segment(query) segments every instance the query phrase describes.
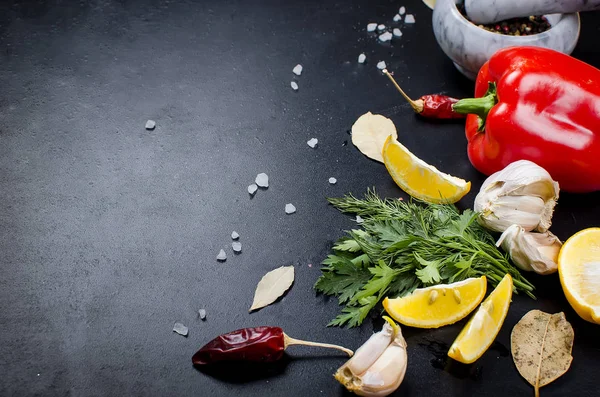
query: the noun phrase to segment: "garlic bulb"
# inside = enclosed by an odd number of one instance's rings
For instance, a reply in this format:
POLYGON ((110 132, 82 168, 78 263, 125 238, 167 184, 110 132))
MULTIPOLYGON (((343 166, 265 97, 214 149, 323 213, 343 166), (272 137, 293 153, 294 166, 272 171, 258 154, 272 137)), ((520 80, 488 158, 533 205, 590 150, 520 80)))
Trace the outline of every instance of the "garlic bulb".
POLYGON ((385 316, 387 322, 381 331, 373 335, 356 351, 355 355, 336 372, 335 378, 350 391, 360 396, 371 397, 381 397, 389 395, 399 387, 405 375, 407 364, 406 342, 403 337, 399 326, 385 316))
POLYGON ((513 262, 521 269, 527 271, 534 271, 539 274, 549 274, 557 271, 557 262, 558 256, 562 243, 555 235, 548 231, 544 233, 527 232, 523 227, 515 224, 509 227, 500 237, 496 245, 501 246, 510 256, 513 262))
POLYGON ((494 231, 502 232, 515 223, 528 231, 534 230, 544 232, 550 227, 553 212, 559 193, 559 186, 545 169, 528 160, 520 160, 510 164, 502 170, 493 174, 486 179, 475 199, 474 210, 480 214, 478 221, 485 227, 494 231))

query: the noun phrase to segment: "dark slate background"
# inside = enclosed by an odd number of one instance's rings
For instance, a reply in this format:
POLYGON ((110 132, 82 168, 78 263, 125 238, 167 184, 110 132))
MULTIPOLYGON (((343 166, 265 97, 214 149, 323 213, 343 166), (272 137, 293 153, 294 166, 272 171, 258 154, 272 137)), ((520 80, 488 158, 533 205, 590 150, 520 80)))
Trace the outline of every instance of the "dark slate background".
MULTIPOLYGON (((349 129, 357 117, 367 111, 384 114, 395 122, 400 140, 418 156, 445 171, 472 181, 474 190, 459 205, 467 209, 484 178, 469 165, 462 124, 435 123, 417 118, 374 65, 383 59, 412 97, 435 92, 467 97, 474 85, 459 74, 435 43, 430 24, 431 11, 419 1, 145 1, 139 0, 41 1, 3 1, 0 6, 0 396, 159 396, 174 395, 226 396, 235 395, 337 396, 346 393, 330 375, 346 360, 335 353, 295 347, 280 365, 262 370, 251 368, 202 373, 192 367, 190 359, 195 350, 218 334, 246 326, 279 325, 294 337, 358 347, 382 323, 375 316, 358 329, 325 328, 339 310, 335 301, 315 295, 311 287, 319 275, 319 265, 336 239, 354 223, 327 205, 325 198, 350 192, 359 195, 373 185, 381 195, 407 197, 392 183, 383 166, 362 156, 350 143, 349 129), (247 314, 256 284, 266 271, 293 263, 297 280, 283 300, 258 312, 247 314), (416 16, 416 25, 403 27, 403 38, 383 45, 364 30, 370 20, 389 24, 401 4, 416 16), (269 173, 271 186, 250 199, 245 189, 259 172, 269 173), (230 232, 239 231, 244 253, 232 254, 230 232), (191 328, 187 339, 171 331, 176 320, 191 328), (229 259, 221 265, 214 259, 221 248, 227 249, 229 259), (298 62, 304 66, 303 75, 295 79, 291 70, 298 62), (147 118, 158 122, 154 132, 143 129, 147 118), (298 211, 288 217, 283 209, 291 201, 298 211), (312 136, 320 139, 316 151, 305 144, 312 136), (198 319, 197 309, 207 309, 207 322, 198 319), (357 55, 366 52, 367 64, 356 64, 357 55), (301 90, 291 91, 290 80, 297 80, 301 90), (339 180, 333 187, 327 183, 331 175, 339 180)), ((600 356, 599 327, 580 321, 564 299, 557 276, 531 277, 538 287, 538 301, 517 296, 496 344, 472 367, 444 363, 445 352, 465 322, 437 330, 404 329, 409 346, 409 368, 397 396, 532 395, 532 390, 517 372, 508 353, 510 330, 527 310, 564 311, 576 331, 572 370, 542 392, 544 396, 596 395, 600 356)), ((564 240, 578 230, 600 224, 599 194, 561 196, 552 231, 564 240)), ((598 67, 599 13, 582 15, 581 39, 574 55, 598 67)))

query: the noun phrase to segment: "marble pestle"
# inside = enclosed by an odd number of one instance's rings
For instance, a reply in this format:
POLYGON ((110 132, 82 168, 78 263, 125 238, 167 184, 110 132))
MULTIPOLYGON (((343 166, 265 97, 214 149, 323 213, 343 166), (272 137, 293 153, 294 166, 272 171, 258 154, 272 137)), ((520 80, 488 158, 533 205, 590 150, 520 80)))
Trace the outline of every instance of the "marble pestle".
POLYGON ((465 0, 465 10, 470 20, 478 24, 487 24, 517 17, 525 17, 533 15, 542 15, 562 13, 572 13, 586 11, 600 10, 600 0, 465 0))

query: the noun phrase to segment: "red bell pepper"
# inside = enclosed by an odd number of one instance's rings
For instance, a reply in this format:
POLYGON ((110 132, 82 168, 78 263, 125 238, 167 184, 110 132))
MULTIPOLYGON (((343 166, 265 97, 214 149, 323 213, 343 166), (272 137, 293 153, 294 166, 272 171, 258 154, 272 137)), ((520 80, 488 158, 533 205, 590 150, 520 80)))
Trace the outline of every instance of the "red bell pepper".
POLYGON ((532 161, 546 169, 565 191, 576 192, 588 192, 600 190, 600 70, 572 57, 552 50, 535 47, 512 47, 497 51, 478 73, 475 90, 475 98, 464 99, 453 105, 454 110, 460 113, 469 113, 466 122, 466 134, 468 141, 468 156, 474 167, 481 172, 488 175, 500 170, 512 162, 523 159, 532 161))

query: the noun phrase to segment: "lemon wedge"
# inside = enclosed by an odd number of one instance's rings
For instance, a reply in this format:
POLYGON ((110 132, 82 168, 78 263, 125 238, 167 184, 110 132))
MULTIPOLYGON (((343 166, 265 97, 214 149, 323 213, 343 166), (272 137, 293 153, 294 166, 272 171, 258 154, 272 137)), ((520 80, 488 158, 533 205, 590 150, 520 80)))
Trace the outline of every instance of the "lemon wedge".
POLYGON ((467 364, 472 363, 482 356, 495 339, 506 317, 511 300, 513 287, 512 277, 507 274, 480 306, 476 313, 471 318, 462 330, 449 349, 448 356, 457 361, 467 364))
POLYGON ((600 228, 589 228, 581 231, 572 236, 563 244, 558 257, 558 270, 561 284, 567 300, 580 317, 592 323, 600 324, 600 228))
POLYGON ((413 154, 404 146, 391 136, 387 137, 382 150, 382 156, 386 167, 392 178, 398 186, 411 196, 430 203, 455 203, 468 193, 471 187, 471 183, 459 178, 444 173, 420 159, 413 154))
POLYGON ((399 298, 393 299, 385 298, 383 305, 388 314, 394 319, 404 325, 421 328, 436 328, 457 322, 467 316, 482 301, 486 291, 486 276, 478 278, 471 278, 451 284, 443 284, 415 290, 412 294, 399 298))

